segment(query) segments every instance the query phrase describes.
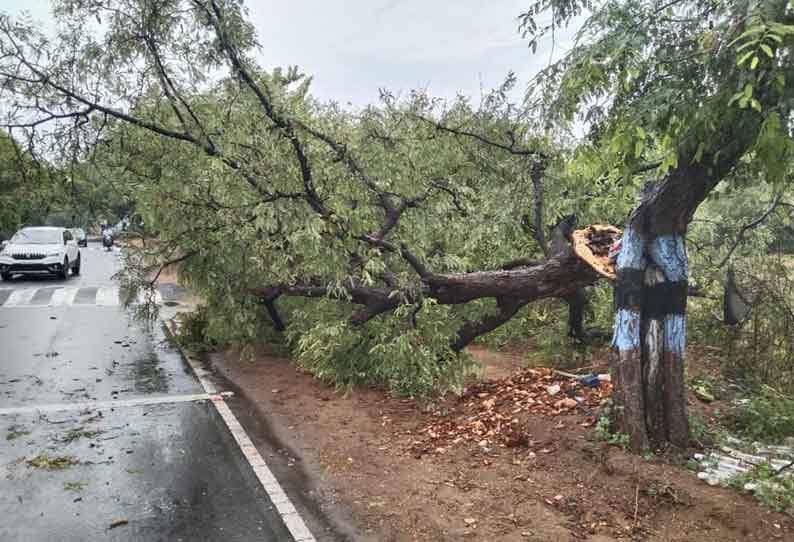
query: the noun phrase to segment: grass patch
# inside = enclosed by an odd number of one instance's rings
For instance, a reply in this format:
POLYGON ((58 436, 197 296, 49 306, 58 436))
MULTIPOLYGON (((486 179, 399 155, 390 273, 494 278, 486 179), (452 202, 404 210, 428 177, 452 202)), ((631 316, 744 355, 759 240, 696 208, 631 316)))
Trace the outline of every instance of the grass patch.
POLYGON ((766 442, 778 443, 788 437, 794 436, 794 399, 783 396, 769 387, 764 387, 760 395, 752 397, 748 402, 740 406, 734 414, 734 421, 736 429, 746 438, 766 442))
POLYGON ((77 481, 75 482, 68 482, 64 483, 64 489, 68 491, 74 491, 78 492, 83 490, 89 483, 81 481, 77 481))
POLYGON ((27 461, 27 464, 31 467, 39 468, 49 470, 61 470, 79 464, 79 461, 75 458, 71 456, 56 456, 52 457, 44 453, 37 456, 27 461))

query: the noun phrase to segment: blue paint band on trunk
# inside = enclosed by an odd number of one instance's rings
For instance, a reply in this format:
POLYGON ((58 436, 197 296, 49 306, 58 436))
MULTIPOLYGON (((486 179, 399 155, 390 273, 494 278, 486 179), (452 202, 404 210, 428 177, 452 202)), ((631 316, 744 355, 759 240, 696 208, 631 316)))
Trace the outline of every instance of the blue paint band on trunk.
POLYGON ((649 243, 648 252, 652 260, 662 271, 668 281, 674 282, 687 280, 688 272, 688 265, 687 258, 683 236, 675 234, 671 235, 660 236, 654 239, 649 243))
POLYGON ((667 315, 664 320, 664 341, 663 345, 664 351, 683 356, 686 342, 686 317, 683 315, 667 315))
POLYGON ((636 231, 631 226, 627 226, 623 234, 621 241, 621 247, 617 258, 616 265, 616 269, 642 269, 645 267, 644 263, 644 241, 636 231))
POLYGON ((615 317, 614 332, 612 346, 619 351, 625 351, 639 349, 640 345, 640 314, 637 310, 623 309, 619 309, 616 313, 615 317))

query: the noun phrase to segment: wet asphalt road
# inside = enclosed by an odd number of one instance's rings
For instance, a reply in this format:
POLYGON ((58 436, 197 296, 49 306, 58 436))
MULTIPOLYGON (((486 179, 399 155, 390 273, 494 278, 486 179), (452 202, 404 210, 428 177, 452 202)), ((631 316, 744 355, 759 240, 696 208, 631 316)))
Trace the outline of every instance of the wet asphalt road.
POLYGON ((22 279, 0 283, 0 519, 0 542, 23 541, 287 541, 291 539, 219 416, 209 402, 194 399, 202 390, 177 353, 164 344, 161 328, 134 321, 118 304, 111 276, 119 266, 118 253, 106 253, 94 244, 82 250, 82 275, 62 281, 50 278, 22 279))

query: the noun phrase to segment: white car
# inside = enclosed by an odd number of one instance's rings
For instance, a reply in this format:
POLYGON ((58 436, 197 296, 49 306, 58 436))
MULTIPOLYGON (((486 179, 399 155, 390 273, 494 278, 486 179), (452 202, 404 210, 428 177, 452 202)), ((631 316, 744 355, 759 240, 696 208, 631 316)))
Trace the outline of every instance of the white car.
POLYGON ((81 262, 79 249, 73 235, 68 229, 60 227, 29 227, 19 230, 9 241, 4 243, 0 255, 0 277, 5 281, 11 280, 15 274, 55 274, 64 279, 68 278, 70 268, 73 275, 79 275, 81 262))

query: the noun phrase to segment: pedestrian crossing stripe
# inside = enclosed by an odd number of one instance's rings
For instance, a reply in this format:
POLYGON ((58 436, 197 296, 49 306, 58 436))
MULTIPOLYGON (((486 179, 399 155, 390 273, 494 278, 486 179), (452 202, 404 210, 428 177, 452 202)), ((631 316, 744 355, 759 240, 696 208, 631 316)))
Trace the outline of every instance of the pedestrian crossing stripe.
MULTIPOLYGON (((25 288, 19 289, 0 289, 0 308, 39 307, 76 306, 87 306, 112 307, 121 305, 119 286, 71 287, 62 287, 25 288)), ((162 304, 162 297, 159 292, 155 292, 154 301, 158 304, 162 304)), ((146 302, 145 296, 141 294, 134 304, 140 304, 146 302)))
POLYGON ((2 306, 9 307, 22 306, 30 303, 32 299, 36 292, 36 290, 32 289, 24 289, 22 290, 18 290, 12 291, 10 295, 2 306))

